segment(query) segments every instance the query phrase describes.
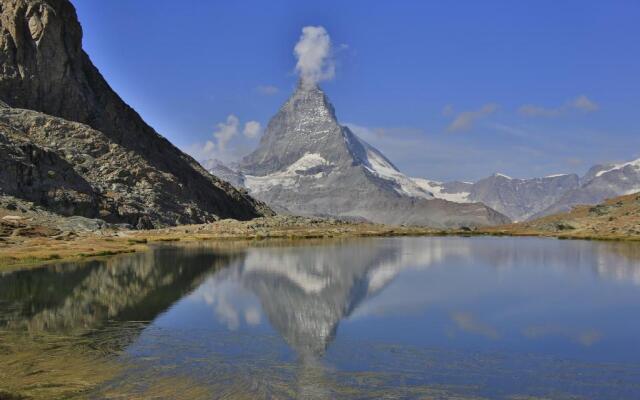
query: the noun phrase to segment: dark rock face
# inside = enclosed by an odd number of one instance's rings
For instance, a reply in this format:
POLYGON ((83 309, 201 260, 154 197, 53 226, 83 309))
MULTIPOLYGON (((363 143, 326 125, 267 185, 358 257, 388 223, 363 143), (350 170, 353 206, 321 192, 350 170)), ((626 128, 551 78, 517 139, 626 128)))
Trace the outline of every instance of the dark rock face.
POLYGON ((490 225, 510 222, 508 218, 482 204, 458 204, 443 200, 433 199, 433 195, 419 187, 415 182, 403 174, 379 151, 360 139, 347 128, 338 123, 333 106, 319 87, 309 87, 300 84, 295 92, 270 121, 258 148, 242 160, 239 167, 243 175, 242 181, 250 193, 273 207, 304 215, 340 216, 389 224, 405 224, 441 227, 456 227, 466 225, 490 225))
POLYGON ((8 167, 2 174, 0 190, 47 206, 66 215, 101 217, 111 222, 125 222, 143 228, 189 223, 200 223, 222 218, 248 219, 272 212, 267 207, 208 173, 194 160, 157 133, 112 90, 81 48, 82 31, 73 6, 68 0, 3 1, 0 16, 0 99, 10 106, 0 108, 0 119, 4 136, 2 144, 7 150, 0 155, 0 163, 8 167))

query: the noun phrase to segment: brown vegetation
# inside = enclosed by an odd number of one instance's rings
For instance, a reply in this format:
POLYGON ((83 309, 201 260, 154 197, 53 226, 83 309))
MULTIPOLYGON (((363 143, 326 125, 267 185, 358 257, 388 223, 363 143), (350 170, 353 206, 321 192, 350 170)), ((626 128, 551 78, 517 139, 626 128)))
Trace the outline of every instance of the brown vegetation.
POLYGON ((4 210, 0 210, 0 269, 36 265, 54 261, 114 255, 147 249, 149 244, 168 242, 187 242, 213 240, 220 241, 258 241, 266 239, 284 239, 289 240, 381 236, 430 235, 483 235, 544 236, 568 239, 625 240, 640 240, 640 193, 611 199, 597 206, 578 206, 570 212, 553 215, 529 222, 476 229, 438 230, 421 227, 401 226, 397 227, 363 222, 350 222, 332 219, 283 216, 260 218, 249 221, 223 220, 208 224, 190 225, 154 230, 124 230, 111 227, 92 231, 68 231, 55 228, 61 221, 35 218, 30 213, 25 217, 16 217, 4 210))
POLYGON ((479 233, 491 234, 549 236, 568 239, 626 240, 640 240, 640 192, 607 200, 603 203, 593 206, 583 205, 573 208, 570 212, 557 214, 541 218, 533 221, 481 229, 479 233))

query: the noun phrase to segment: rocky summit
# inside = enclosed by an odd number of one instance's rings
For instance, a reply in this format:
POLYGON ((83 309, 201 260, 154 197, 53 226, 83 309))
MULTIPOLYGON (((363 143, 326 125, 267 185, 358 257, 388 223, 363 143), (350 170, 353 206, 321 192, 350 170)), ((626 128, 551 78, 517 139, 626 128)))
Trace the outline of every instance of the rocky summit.
POLYGON ((0 105, 0 193, 33 202, 61 215, 99 218, 111 223, 125 223, 138 228, 148 228, 191 223, 202 223, 223 218, 249 219, 271 213, 268 207, 210 174, 195 161, 157 133, 112 90, 81 47, 82 31, 73 6, 68 0, 13 0, 0 3, 0 105))
MULTIPOLYGON (((339 125, 334 108, 322 90, 316 85, 305 84, 301 81, 293 94, 270 121, 257 149, 238 164, 242 177, 234 176, 234 182, 243 184, 251 194, 276 209, 297 214, 323 216, 337 216, 388 224, 404 224, 443 227, 476 226, 505 223, 509 221, 507 217, 480 203, 461 204, 435 198, 412 180, 399 171, 382 153, 359 138, 347 127, 339 125)), ((214 166, 213 171, 221 170, 220 166, 214 166)))

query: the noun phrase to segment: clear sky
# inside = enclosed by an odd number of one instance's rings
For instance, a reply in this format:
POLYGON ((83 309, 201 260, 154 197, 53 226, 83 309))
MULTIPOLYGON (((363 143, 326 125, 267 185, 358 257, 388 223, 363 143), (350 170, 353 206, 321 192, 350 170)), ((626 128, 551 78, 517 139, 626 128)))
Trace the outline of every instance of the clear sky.
POLYGON ((181 148, 200 156, 207 141, 215 143, 214 155, 228 161, 245 154, 258 144, 260 132, 255 121, 263 128, 292 91, 297 80, 293 50, 305 26, 323 26, 331 39, 335 76, 320 83, 336 108, 338 118, 377 147, 406 174, 441 180, 474 180, 498 171, 519 178, 566 172, 583 173, 591 164, 640 158, 640 1, 356 1, 292 1, 110 0, 74 0, 84 31, 84 48, 114 89, 159 132, 181 148))

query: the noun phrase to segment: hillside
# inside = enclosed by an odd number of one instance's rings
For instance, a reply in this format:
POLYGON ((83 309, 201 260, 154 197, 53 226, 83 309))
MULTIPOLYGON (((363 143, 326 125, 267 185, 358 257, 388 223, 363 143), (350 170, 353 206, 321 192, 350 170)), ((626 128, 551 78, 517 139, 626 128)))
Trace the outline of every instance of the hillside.
POLYGON ((625 240, 640 240, 640 193, 627 195, 613 198, 595 206, 585 205, 576 206, 571 211, 552 215, 526 222, 496 227, 485 228, 481 232, 496 233, 501 233, 513 235, 534 235, 553 236, 571 238, 616 239, 625 240))
POLYGON ((0 107, 0 193, 35 203, 63 216, 79 216, 102 219, 111 223, 122 223, 143 229, 191 223, 206 223, 222 218, 249 219, 272 213, 266 206, 205 171, 196 161, 178 149, 153 129, 113 91, 82 48, 82 30, 73 6, 68 0, 3 1, 0 16, 0 107))

